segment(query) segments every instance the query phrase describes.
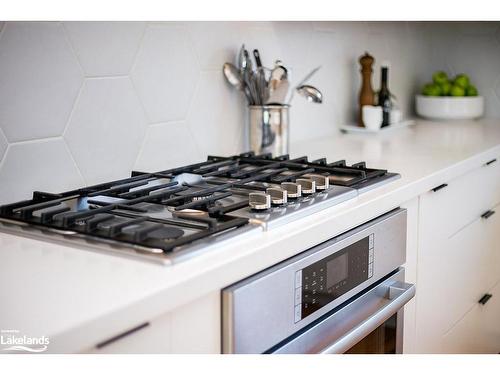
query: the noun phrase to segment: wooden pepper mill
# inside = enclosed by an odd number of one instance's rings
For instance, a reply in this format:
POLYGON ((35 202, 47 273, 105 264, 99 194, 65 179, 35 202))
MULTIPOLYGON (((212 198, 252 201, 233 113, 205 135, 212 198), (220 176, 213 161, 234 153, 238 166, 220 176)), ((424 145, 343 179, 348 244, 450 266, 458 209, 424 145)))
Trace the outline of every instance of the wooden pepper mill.
POLYGON ((364 126, 362 116, 362 106, 367 105, 375 105, 375 96, 374 92, 372 88, 371 80, 372 76, 372 66, 375 60, 372 56, 367 53, 366 51, 364 55, 360 57, 359 62, 361 65, 362 83, 359 98, 358 125, 362 127, 364 126))

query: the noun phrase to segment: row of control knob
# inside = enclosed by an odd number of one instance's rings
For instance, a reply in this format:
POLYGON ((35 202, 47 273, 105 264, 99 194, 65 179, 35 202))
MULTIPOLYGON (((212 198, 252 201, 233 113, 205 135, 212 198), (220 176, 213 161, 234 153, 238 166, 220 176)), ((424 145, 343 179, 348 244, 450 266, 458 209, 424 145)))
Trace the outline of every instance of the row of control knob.
POLYGON ((317 191, 326 190, 329 186, 329 181, 328 177, 320 175, 308 175, 307 178, 299 178, 294 182, 282 182, 279 187, 273 187, 269 188, 264 192, 249 193, 249 206, 255 210, 264 210, 268 209, 273 205, 282 205, 287 203, 288 199, 295 199, 305 195, 313 194, 317 191))

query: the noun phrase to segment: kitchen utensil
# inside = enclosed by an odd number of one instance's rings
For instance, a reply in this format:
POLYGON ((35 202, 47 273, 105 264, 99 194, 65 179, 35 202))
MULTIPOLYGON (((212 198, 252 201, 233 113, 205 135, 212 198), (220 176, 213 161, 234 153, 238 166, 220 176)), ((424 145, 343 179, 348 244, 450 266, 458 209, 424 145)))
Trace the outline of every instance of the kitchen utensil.
POLYGON ((233 86, 239 90, 244 92, 246 97, 249 102, 251 100, 251 96, 245 83, 237 68, 233 64, 229 63, 224 63, 223 68, 223 73, 227 81, 233 86))
POLYGON ((243 43, 242 46, 240 49, 238 59, 238 67, 240 71, 240 75, 241 74, 247 69, 248 61, 245 55, 245 50, 246 52, 245 46, 243 43))
POLYGON ((304 77, 294 88, 291 92, 290 99, 289 97, 288 104, 290 104, 294 96, 294 94, 300 86, 304 85, 307 81, 311 79, 314 74, 320 69, 321 69, 321 66, 319 66, 315 68, 304 77))
POLYGON ((289 90, 288 73, 287 69, 282 65, 280 60, 275 61, 275 66, 271 72, 269 83, 269 96, 265 103, 268 104, 281 104, 285 103, 287 94, 289 90))
POLYGON ((310 85, 303 85, 299 87, 298 87, 296 91, 302 96, 306 98, 309 102, 318 103, 322 103, 323 97, 322 93, 315 87, 310 85))
POLYGON ((304 85, 308 81, 312 78, 317 71, 321 69, 322 66, 321 65, 315 68, 304 77, 296 86, 297 87, 304 85))
POLYGON ((259 51, 255 49, 254 48, 253 53, 256 63, 257 68, 256 77, 256 81, 261 103, 264 103, 268 98, 267 82, 266 80, 264 68, 262 64, 259 51))
POLYGON ((279 83, 279 82, 283 80, 288 78, 288 72, 286 68, 284 66, 280 65, 282 63, 278 60, 277 60, 274 67, 271 72, 270 79, 270 86, 273 90, 279 83))
POLYGON ((243 78, 245 83, 248 87, 252 99, 249 104, 254 105, 258 105, 262 104, 260 100, 260 96, 257 88, 255 74, 253 70, 253 66, 248 51, 245 49, 243 49, 243 57, 242 61, 243 73, 243 78))

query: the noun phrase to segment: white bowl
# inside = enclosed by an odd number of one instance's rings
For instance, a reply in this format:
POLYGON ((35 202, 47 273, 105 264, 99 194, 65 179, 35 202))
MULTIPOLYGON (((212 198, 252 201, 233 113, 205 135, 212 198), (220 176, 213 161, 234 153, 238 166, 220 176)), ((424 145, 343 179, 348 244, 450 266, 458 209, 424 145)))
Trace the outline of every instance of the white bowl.
POLYGON ((484 100, 482 96, 470 97, 437 97, 418 95, 416 97, 416 111, 419 116, 431 119, 472 119, 481 117, 484 112, 484 100))

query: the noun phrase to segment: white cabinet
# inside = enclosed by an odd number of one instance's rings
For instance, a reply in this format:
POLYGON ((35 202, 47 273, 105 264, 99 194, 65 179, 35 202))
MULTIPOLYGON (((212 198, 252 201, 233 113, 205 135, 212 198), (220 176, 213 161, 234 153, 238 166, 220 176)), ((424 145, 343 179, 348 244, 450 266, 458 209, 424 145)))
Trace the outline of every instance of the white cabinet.
POLYGON ((442 352, 449 353, 500 353, 500 326, 499 322, 500 316, 500 282, 493 289, 487 292, 492 296, 485 305, 478 304, 474 305, 458 323, 443 336, 442 347, 442 352))
POLYGON ((480 344, 487 340, 486 329, 481 330, 477 327, 499 325, 500 310, 495 318, 493 313, 486 314, 482 311, 494 310, 494 303, 490 302, 493 308, 483 309, 477 301, 500 280, 500 206, 496 206, 500 196, 500 169, 497 162, 476 169, 460 177, 450 181, 443 188, 420 195, 419 208, 417 279, 416 338, 415 351, 422 353, 440 353, 467 352, 467 348, 478 353, 480 344), (468 346, 473 337, 477 343, 476 347, 468 346), (483 217, 484 213, 496 211, 487 218, 483 217))
POLYGON ((214 354, 220 353, 221 344, 220 339, 220 293, 216 291, 194 301, 148 321, 142 328, 134 331, 125 335, 121 336, 122 332, 117 333, 116 339, 101 347, 93 347, 83 352, 88 353, 147 353, 154 354, 158 353, 201 354, 207 353, 214 354))

